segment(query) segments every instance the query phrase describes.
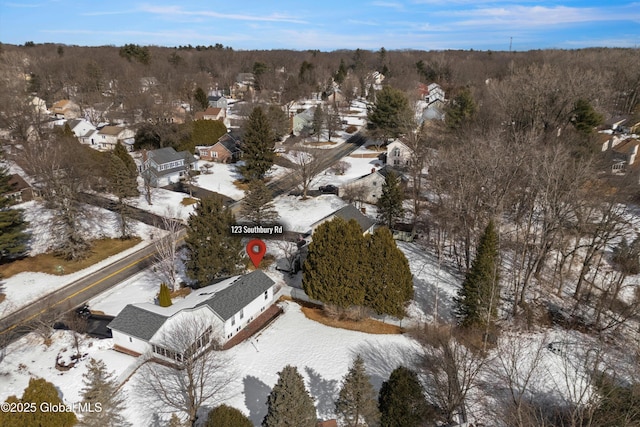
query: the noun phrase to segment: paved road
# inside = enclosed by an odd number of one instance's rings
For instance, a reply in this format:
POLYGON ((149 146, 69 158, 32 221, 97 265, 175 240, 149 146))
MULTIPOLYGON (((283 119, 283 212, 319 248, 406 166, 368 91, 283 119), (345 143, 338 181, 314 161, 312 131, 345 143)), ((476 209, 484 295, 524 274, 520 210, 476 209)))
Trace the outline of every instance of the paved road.
POLYGON ((52 311, 62 313, 82 304, 90 299, 152 265, 154 261, 155 245, 151 244, 130 255, 80 279, 66 286, 55 291, 33 303, 26 306, 0 319, 0 335, 10 334, 13 340, 29 330, 27 324, 45 312, 52 311))

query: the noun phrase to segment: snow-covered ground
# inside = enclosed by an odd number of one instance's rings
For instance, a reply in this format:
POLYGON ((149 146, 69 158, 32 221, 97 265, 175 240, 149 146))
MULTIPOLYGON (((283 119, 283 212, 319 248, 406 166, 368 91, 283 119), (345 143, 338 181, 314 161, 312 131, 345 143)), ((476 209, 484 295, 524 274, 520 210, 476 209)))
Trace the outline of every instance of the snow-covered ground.
POLYGON ((161 188, 151 188, 151 206, 147 201, 144 193, 144 189, 140 188, 140 195, 129 203, 135 207, 161 216, 181 219, 186 221, 195 208, 195 204, 183 205, 182 202, 188 195, 186 194, 172 191, 161 188))
POLYGON ((202 166, 206 165, 210 165, 210 174, 201 173, 196 179, 198 188, 199 187, 222 194, 236 200, 240 199, 244 197, 244 191, 234 185, 234 181, 242 179, 241 175, 237 170, 236 164, 226 164, 211 162, 200 161, 200 170, 203 172, 208 169, 202 166))
MULTIPOLYGON (((139 244, 129 249, 75 273, 64 275, 54 275, 42 273, 28 272, 20 273, 8 278, 3 278, 1 282, 1 290, 6 296, 4 301, 0 303, 0 317, 5 316, 53 291, 102 268, 148 245, 154 234, 157 236, 161 231, 155 228, 136 221, 133 225, 134 234, 143 239, 139 244)), ((55 236, 47 227, 48 221, 44 220, 51 214, 40 204, 32 201, 17 206, 24 209, 25 220, 30 224, 31 237, 30 248, 30 255, 36 255, 48 251, 55 241, 55 236)), ((86 221, 86 231, 95 237, 118 237, 116 214, 96 207, 87 206, 87 210, 100 220, 86 221)))
POLYGON ((346 202, 334 195, 321 195, 321 196, 309 198, 305 200, 297 196, 280 196, 274 200, 274 205, 280 216, 280 220, 287 230, 297 232, 304 233, 310 230, 312 224, 336 211, 347 204, 346 202))

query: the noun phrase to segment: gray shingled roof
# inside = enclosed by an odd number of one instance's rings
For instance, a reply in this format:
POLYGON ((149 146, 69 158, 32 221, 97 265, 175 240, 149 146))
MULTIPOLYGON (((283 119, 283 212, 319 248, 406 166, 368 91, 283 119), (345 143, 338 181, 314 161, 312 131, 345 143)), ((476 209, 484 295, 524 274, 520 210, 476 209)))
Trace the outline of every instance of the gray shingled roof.
POLYGON ((366 231, 376 223, 376 221, 365 215, 360 212, 355 206, 349 204, 332 214, 346 221, 353 219, 359 224, 363 231, 366 231))
POLYGON ((220 138, 219 139, 217 143, 221 144, 221 145, 231 153, 237 153, 239 150, 239 143, 234 137, 227 133, 220 138))
POLYGON ((148 153, 149 157, 153 158, 156 163, 160 165, 185 158, 185 156, 191 156, 191 161, 195 160, 191 154, 187 151, 176 152, 174 148, 170 147, 165 147, 159 149, 153 150, 148 153))
POLYGON ((164 323, 167 318, 157 313, 148 311, 134 305, 127 305, 118 315, 114 320, 109 323, 108 328, 112 329, 143 340, 149 341, 152 337, 164 323))
POLYGON ((229 319, 252 301, 257 298, 270 288, 275 282, 259 269, 253 272, 241 277, 228 287, 216 293, 211 298, 200 304, 198 306, 205 304, 212 308, 213 311, 224 321, 229 319))

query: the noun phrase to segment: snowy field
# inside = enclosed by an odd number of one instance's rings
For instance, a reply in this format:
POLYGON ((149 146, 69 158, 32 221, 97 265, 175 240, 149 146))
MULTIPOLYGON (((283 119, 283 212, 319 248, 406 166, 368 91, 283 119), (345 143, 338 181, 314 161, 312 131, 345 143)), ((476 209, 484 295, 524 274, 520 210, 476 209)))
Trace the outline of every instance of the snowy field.
MULTIPOLYGON (((152 236, 161 232, 155 228, 139 222, 133 222, 134 234, 143 239, 139 244, 127 250, 112 256, 92 266, 72 274, 62 275, 54 275, 42 273, 24 272, 1 280, 1 290, 6 296, 5 300, 0 304, 0 317, 5 316, 15 311, 24 305, 34 301, 51 292, 102 268, 150 244, 152 236)), ((19 205, 24 211, 26 221, 31 225, 30 230, 32 234, 30 255, 35 255, 47 252, 54 243, 55 237, 47 227, 48 221, 43 220, 51 214, 36 202, 32 201, 19 205)), ((98 221, 91 221, 91 226, 87 221, 87 232, 96 237, 106 237, 113 238, 118 237, 116 214, 102 209, 87 206, 87 208, 94 215, 98 217, 98 221)))

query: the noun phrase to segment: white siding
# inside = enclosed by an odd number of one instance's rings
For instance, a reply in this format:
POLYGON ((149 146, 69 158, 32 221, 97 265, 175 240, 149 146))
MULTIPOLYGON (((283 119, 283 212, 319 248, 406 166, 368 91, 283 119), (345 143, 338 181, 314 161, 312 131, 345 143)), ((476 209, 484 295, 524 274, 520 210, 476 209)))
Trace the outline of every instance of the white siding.
POLYGON ((118 346, 140 354, 143 354, 151 349, 151 347, 149 343, 140 339, 135 337, 131 337, 113 329, 112 333, 114 344, 118 346))
POLYGON ((226 341, 239 332, 274 303, 273 286, 266 291, 266 299, 264 293, 245 306, 243 310, 234 314, 234 316, 226 321, 224 325, 224 341, 226 341), (242 318, 239 317, 242 312, 242 318))

